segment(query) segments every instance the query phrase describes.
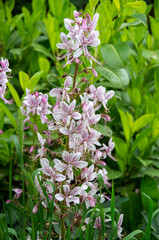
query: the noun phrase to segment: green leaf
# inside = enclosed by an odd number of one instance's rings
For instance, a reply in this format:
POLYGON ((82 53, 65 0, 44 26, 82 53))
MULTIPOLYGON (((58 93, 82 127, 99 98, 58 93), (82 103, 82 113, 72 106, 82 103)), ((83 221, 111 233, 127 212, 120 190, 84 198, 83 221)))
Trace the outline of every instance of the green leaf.
POLYGON ((24 73, 26 72, 20 71, 19 74, 19 78, 21 86, 24 92, 25 92, 27 87, 28 87, 29 83, 29 78, 28 74, 24 73))
POLYGON ((119 112, 122 123, 122 126, 123 128, 126 141, 129 142, 131 135, 130 136, 130 131, 128 119, 126 115, 123 110, 119 109, 119 112))
POLYGON ((159 20, 159 0, 155 0, 154 3, 154 11, 155 19, 159 20))
POLYGON ((33 90, 36 85, 42 76, 44 71, 40 71, 36 73, 35 73, 30 80, 29 85, 29 89, 33 90))
POLYGON ((18 238, 18 237, 17 233, 14 229, 10 228, 8 228, 8 232, 16 237, 17 240, 18 238))
POLYGON ((13 86, 8 82, 7 81, 7 85, 16 103, 19 108, 21 105, 21 101, 17 92, 13 86))
POLYGON ((150 122, 151 122, 155 115, 153 114, 145 114, 139 118, 134 122, 132 131, 133 133, 133 134, 138 131, 145 126, 150 122))
POLYGON ((61 19, 62 18, 62 14, 64 3, 65 5, 66 0, 56 1, 49 0, 49 3, 50 9, 52 13, 57 19, 61 19))
POLYGON ((139 161, 144 167, 148 167, 149 165, 153 163, 153 160, 149 160, 141 159, 141 158, 137 156, 138 157, 136 157, 139 161))
POLYGON ((127 230, 128 231, 130 232, 136 229, 141 222, 141 215, 142 205, 141 200, 139 195, 133 192, 130 192, 128 201, 122 203, 122 212, 124 215, 124 225, 127 230))
POLYGON ((145 14, 137 13, 131 15, 132 17, 137 19, 143 24, 146 26, 147 25, 147 21, 146 16, 145 14))
POLYGON ((141 131, 137 136, 134 142, 130 151, 131 158, 133 156, 134 152, 138 145, 138 143, 139 145, 141 141, 151 132, 151 128, 147 128, 147 129, 141 131))
POLYGON ((46 56, 51 58, 52 60, 53 58, 52 54, 48 51, 49 50, 40 44, 34 42, 34 43, 31 44, 31 45, 34 49, 34 50, 44 54, 46 56))
POLYGON ((121 42, 123 43, 116 44, 114 45, 110 44, 106 44, 102 45, 101 49, 101 53, 103 58, 106 63, 112 67, 117 68, 122 68, 124 67, 124 63, 123 62, 127 60, 129 56, 129 48, 127 43, 121 42))
POLYGON ((126 22, 122 23, 119 29, 117 30, 120 30, 127 27, 136 26, 140 24, 142 22, 139 20, 132 22, 126 22))
POLYGON ((126 236, 123 240, 130 240, 135 236, 138 234, 142 233, 143 235, 143 231, 141 230, 136 230, 126 236))
POLYGON ((151 30, 154 37, 156 41, 159 41, 159 20, 156 19, 150 16, 149 15, 150 20, 151 30))
POLYGON ((150 168, 152 169, 147 169, 144 171, 141 172, 144 173, 144 174, 149 176, 152 177, 159 177, 159 170, 158 169, 150 168))
POLYGON ((90 7, 92 12, 93 12, 96 6, 99 1, 100 0, 89 0, 90 7))
POLYGON ((45 75, 47 75, 50 69, 50 62, 48 61, 49 60, 43 57, 41 57, 40 56, 39 61, 40 70, 43 70, 45 75))
POLYGON ((136 10, 141 13, 144 13, 147 7, 147 6, 146 2, 142 1, 135 1, 137 2, 132 1, 134 2, 129 2, 124 5, 124 7, 130 7, 136 10))
POLYGON ((141 94, 139 89, 137 88, 132 88, 131 97, 132 102, 134 106, 134 107, 138 107, 141 103, 141 94))
MULTIPOLYGON (((147 176, 144 176, 144 177, 141 182, 140 191, 141 192, 145 194, 151 198, 152 200, 156 200, 156 202, 159 198, 159 193, 157 184, 156 180, 151 177, 147 176)), ((141 195, 141 199, 144 207, 146 209, 148 209, 149 203, 149 202, 145 197, 144 195, 141 195)))
POLYGON ((115 149, 117 153, 120 157, 120 159, 121 157, 124 161, 126 157, 128 152, 128 148, 127 144, 124 140, 120 138, 115 136, 114 138, 113 136, 113 140, 115 143, 115 149))
POLYGON ((118 11, 120 12, 120 0, 113 0, 114 3, 118 11))
POLYGON ((112 130, 107 126, 101 125, 103 124, 99 124, 97 125, 97 129, 100 133, 101 131, 101 134, 105 136, 110 137, 112 136, 112 130))
POLYGON ((156 70, 155 73, 155 90, 157 94, 159 91, 159 70, 156 70))
POLYGON ((120 171, 114 170, 107 166, 105 167, 108 172, 108 176, 107 174, 109 180, 111 180, 119 178, 124 174, 120 171))
POLYGON ((105 78, 109 81, 111 82, 113 87, 119 89, 124 89, 129 83, 129 77, 126 70, 124 69, 114 69, 110 67, 106 66, 102 67, 104 66, 99 66, 95 68, 97 71, 99 73, 105 78))
POLYGON ((17 129, 17 124, 15 119, 11 112, 9 110, 4 103, 1 102, 0 105, 0 109, 5 112, 9 119, 14 128, 17 129))

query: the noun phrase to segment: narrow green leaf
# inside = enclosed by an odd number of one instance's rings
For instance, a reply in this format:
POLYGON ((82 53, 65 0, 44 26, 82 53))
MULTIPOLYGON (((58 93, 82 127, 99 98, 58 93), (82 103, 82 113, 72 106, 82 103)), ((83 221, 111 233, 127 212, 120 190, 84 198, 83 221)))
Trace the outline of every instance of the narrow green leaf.
POLYGON ((35 73, 30 80, 29 85, 29 89, 33 90, 36 85, 42 76, 44 71, 40 71, 36 73, 35 73))
POLYGON ((118 137, 114 136, 113 139, 113 140, 115 143, 115 149, 117 153, 121 159, 125 160, 128 152, 128 147, 126 142, 122 139, 118 137))
POLYGON ((123 240, 130 240, 135 236, 140 233, 144 234, 143 233, 143 231, 141 230, 136 230, 134 231, 125 237, 123 240))
POLYGON ((1 102, 0 104, 0 108, 5 112, 9 119, 11 123, 14 127, 16 129, 17 129, 17 125, 16 121, 14 117, 7 107, 6 106, 6 105, 1 102))
POLYGON ((118 11, 120 12, 120 0, 113 0, 114 3, 118 11))
POLYGON ((24 92, 26 91, 26 87, 27 89, 29 85, 29 78, 28 74, 24 73, 26 72, 20 71, 19 74, 19 78, 21 86, 24 92))
POLYGON ((134 122, 132 132, 134 133, 138 131, 145 126, 150 122, 151 122, 155 115, 153 114, 145 114, 139 118, 134 122))
POLYGON ((99 1, 100 0, 89 0, 90 7, 92 12, 93 12, 96 6, 99 1))
POLYGON ((119 112, 122 123, 122 126, 123 128, 126 141, 129 142, 130 138, 130 132, 129 123, 126 115, 123 110, 119 109, 119 112))
POLYGON ((149 15, 150 20, 151 30, 154 37, 156 41, 159 41, 159 20, 156 19, 150 16, 149 15))
POLYGON ((133 155, 135 150, 140 142, 151 132, 151 128, 147 128, 147 129, 141 131, 137 136, 134 142, 130 151, 130 155, 132 158, 133 155))
POLYGON ((43 57, 40 57, 39 60, 39 64, 41 72, 43 70, 45 75, 47 75, 49 71, 50 67, 50 62, 48 61, 49 60, 43 57))
POLYGON ((156 70, 155 73, 155 90, 157 94, 159 91, 159 70, 156 70))
POLYGON ((19 108, 21 105, 21 101, 17 92, 13 86, 8 82, 7 81, 7 85, 16 103, 19 108))
POLYGON ((156 19, 159 20, 159 0, 155 0, 154 3, 154 14, 156 19))
POLYGON ((52 54, 48 51, 49 50, 40 44, 34 42, 34 43, 31 44, 31 45, 34 49, 34 50, 44 54, 46 56, 51 58, 52 60, 53 58, 52 54))
POLYGON ((144 235, 143 240, 151 240, 151 226, 152 220, 153 206, 153 202, 151 198, 147 195, 144 193, 141 194, 144 195, 147 199, 149 201, 148 212, 148 221, 147 226, 145 230, 145 234, 144 235))

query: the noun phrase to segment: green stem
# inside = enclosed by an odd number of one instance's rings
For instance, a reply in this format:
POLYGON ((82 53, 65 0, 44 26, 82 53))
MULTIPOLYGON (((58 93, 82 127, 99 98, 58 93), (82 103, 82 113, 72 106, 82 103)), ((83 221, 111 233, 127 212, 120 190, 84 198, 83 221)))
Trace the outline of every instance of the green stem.
POLYGON ((35 158, 35 144, 36 134, 36 130, 34 126, 36 125, 36 119, 37 115, 36 112, 34 118, 33 131, 33 159, 31 167, 31 172, 35 171, 34 170, 35 164, 34 156, 35 158))
POLYGON ((76 80, 78 68, 78 64, 77 62, 76 67, 74 77, 73 86, 73 90, 75 88, 76 80))
MULTIPOLYGON (((65 211, 64 207, 61 207, 61 212, 62 216, 61 223, 61 240, 65 240, 65 220, 64 215, 65 211)), ((61 203, 64 204, 64 201, 61 203)))

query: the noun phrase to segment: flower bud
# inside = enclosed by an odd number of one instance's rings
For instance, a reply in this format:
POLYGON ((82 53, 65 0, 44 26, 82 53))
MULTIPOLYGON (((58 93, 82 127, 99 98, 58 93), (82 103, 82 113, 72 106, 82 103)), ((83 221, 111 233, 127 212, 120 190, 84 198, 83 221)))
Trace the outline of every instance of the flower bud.
POLYGON ((36 214, 38 210, 39 202, 34 206, 34 207, 32 211, 34 215, 35 214, 36 214))
POLYGON ((91 69, 94 76, 94 77, 98 77, 98 73, 96 72, 94 68, 91 69))

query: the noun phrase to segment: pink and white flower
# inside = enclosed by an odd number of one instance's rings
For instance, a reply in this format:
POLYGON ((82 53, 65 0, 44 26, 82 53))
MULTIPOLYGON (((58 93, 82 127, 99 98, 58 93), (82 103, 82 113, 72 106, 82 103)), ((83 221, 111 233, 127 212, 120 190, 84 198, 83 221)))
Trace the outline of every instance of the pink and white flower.
POLYGON ((67 207, 70 207, 70 202, 73 202, 75 204, 79 204, 80 202, 79 197, 76 196, 81 194, 81 187, 76 187, 72 189, 71 190, 69 185, 63 185, 63 188, 64 194, 59 193, 55 194, 55 198, 59 201, 64 201, 65 199, 67 207))

